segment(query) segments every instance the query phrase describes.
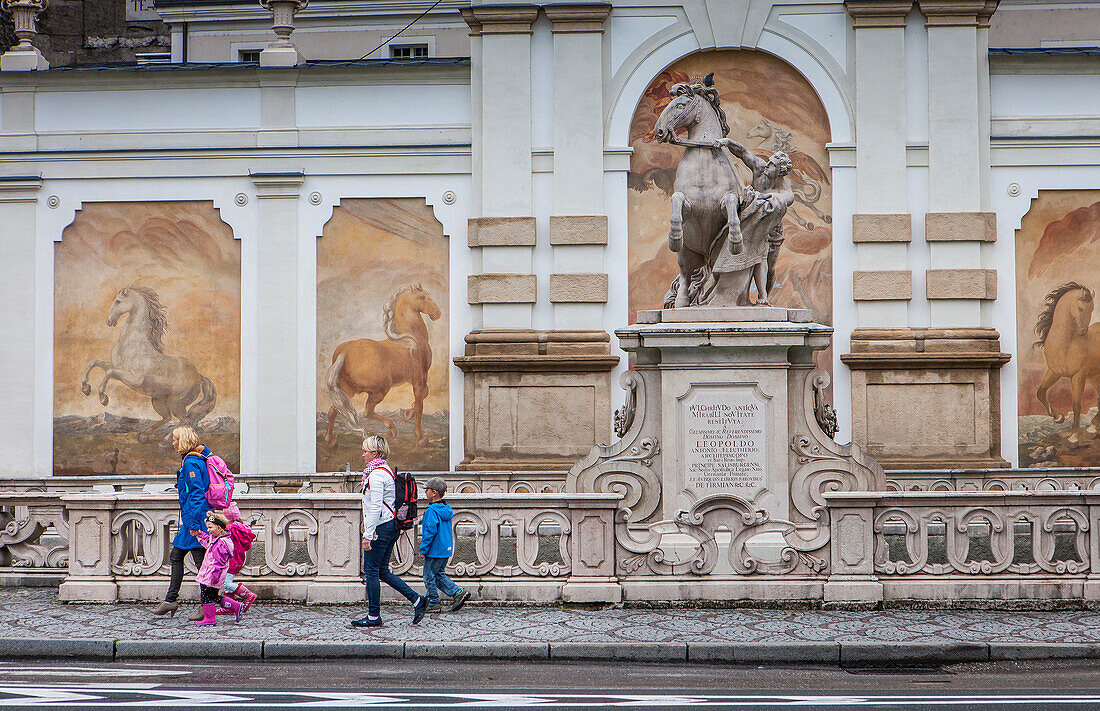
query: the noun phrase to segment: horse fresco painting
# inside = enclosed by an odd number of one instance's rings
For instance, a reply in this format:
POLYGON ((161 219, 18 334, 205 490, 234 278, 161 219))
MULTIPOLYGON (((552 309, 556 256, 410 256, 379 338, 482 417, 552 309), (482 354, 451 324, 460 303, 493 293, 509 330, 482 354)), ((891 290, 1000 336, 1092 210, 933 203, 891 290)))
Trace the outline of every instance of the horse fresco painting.
MULTIPOLYGON (((774 305, 812 309, 816 322, 832 323, 831 189, 826 148, 831 133, 824 107, 807 81, 793 68, 767 53, 744 50, 702 51, 680 60, 661 73, 648 87, 632 118, 630 139, 633 152, 628 180, 629 234, 629 318, 634 323, 637 310, 660 308, 671 283, 698 263, 697 253, 671 252, 669 237, 677 238, 674 222, 678 206, 677 193, 690 193, 677 183, 677 169, 685 161, 701 160, 720 174, 720 184, 707 186, 708 202, 718 196, 719 211, 707 208, 709 224, 688 228, 690 217, 683 214, 683 242, 710 239, 712 245, 725 241, 734 223, 727 206, 736 187, 729 182, 725 165, 731 165, 741 186, 751 185, 753 176, 742 160, 731 160, 727 150, 717 163, 712 148, 684 146, 683 140, 690 141, 684 118, 676 119, 677 105, 680 117, 699 113, 701 124, 692 129, 699 143, 723 138, 724 127, 729 126, 728 137, 765 162, 776 152, 786 153, 792 164, 788 177, 794 198, 782 219, 783 246, 778 257, 770 299, 774 305), (710 73, 720 102, 712 102, 706 79, 710 73), (675 123, 682 140, 670 142, 667 129, 675 123)), ((820 365, 831 370, 831 349, 817 358, 820 365)))
POLYGON ((54 418, 54 471, 58 474, 164 474, 173 461, 169 431, 179 423, 197 427, 205 441, 233 467, 239 465, 240 353, 240 245, 211 202, 85 203, 55 246, 54 418))
POLYGON ((388 435, 396 466, 409 471, 449 469, 449 246, 438 220, 422 199, 345 199, 336 207, 317 244, 318 297, 317 467, 324 472, 359 466, 362 439, 369 434, 380 433, 388 435))
POLYGON ((1019 434, 1019 464, 1024 467, 1077 466, 1100 466, 1100 423, 1096 420, 1100 399, 1100 323, 1093 321, 1100 260, 1100 190, 1083 191, 1039 191, 1016 234, 1016 253, 1019 434))

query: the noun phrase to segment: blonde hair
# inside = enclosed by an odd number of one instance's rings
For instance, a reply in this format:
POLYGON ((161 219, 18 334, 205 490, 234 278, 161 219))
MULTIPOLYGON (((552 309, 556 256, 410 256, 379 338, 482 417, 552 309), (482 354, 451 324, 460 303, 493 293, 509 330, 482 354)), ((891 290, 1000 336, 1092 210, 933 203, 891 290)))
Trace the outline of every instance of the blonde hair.
POLYGON ((206 514, 206 520, 209 521, 214 520, 223 530, 227 529, 229 522, 228 518, 222 513, 218 511, 212 510, 206 514))
POLYGON ((377 453, 383 459, 389 460, 390 454, 390 448, 388 443, 383 435, 378 434, 369 436, 363 440, 362 446, 365 451, 377 453))
POLYGON ((177 452, 180 454, 184 454, 196 448, 199 444, 199 436, 191 426, 179 426, 174 429, 171 434, 178 441, 177 452))

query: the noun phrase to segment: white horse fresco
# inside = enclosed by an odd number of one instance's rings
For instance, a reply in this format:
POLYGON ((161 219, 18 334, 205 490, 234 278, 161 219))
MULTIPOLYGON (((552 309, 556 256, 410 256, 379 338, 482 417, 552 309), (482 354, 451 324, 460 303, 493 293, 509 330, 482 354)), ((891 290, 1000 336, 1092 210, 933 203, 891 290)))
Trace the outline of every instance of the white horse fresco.
POLYGON ((87 397, 92 392, 87 378, 95 368, 103 369, 104 375, 98 389, 99 400, 105 408, 109 402, 105 387, 113 379, 151 398, 152 407, 162 419, 151 427, 139 433, 139 441, 146 441, 151 434, 174 418, 182 424, 194 427, 213 410, 218 396, 213 383, 198 371, 194 364, 185 358, 164 353, 163 339, 168 328, 167 311, 154 290, 145 286, 130 286, 120 290, 111 307, 105 323, 113 328, 124 314, 129 316, 112 350, 110 361, 94 360, 89 363, 81 383, 82 392, 87 397))

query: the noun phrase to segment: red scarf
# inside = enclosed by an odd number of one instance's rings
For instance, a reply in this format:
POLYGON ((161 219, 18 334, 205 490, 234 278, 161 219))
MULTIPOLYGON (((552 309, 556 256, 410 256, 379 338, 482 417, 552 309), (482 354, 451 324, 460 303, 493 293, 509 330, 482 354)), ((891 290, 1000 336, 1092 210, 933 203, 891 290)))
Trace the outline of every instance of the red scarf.
POLYGON ((371 473, 378 468, 385 466, 387 463, 385 459, 381 458, 376 458, 368 463, 363 471, 362 486, 364 490, 367 488, 368 478, 371 473))

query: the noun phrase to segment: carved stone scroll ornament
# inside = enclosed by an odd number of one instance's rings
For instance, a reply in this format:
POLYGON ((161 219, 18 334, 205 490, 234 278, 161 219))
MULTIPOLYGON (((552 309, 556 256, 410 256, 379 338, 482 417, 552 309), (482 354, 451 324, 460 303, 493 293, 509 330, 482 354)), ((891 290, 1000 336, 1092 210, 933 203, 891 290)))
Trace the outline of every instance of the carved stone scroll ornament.
POLYGON ((0 509, 0 566, 9 566, 21 568, 65 568, 68 564, 68 529, 65 510, 62 504, 51 506, 6 506, 0 509))
POLYGON ((824 494, 833 491, 884 490, 885 475, 878 464, 865 456, 857 445, 838 445, 823 429, 815 413, 815 407, 829 383, 829 375, 821 369, 806 373, 803 389, 802 422, 795 424, 791 445, 796 466, 791 481, 791 520, 773 519, 744 499, 730 494, 713 495, 697 501, 690 510, 680 512, 674 519, 655 522, 643 527, 626 525, 625 521, 615 526, 620 575, 705 575, 714 571, 718 558, 717 530, 726 529, 733 535, 728 554, 729 564, 737 574, 798 575, 823 575, 828 569, 830 529, 824 494), (749 543, 754 537, 779 533, 786 545, 779 553, 779 560, 762 560, 751 553, 749 543), (694 538, 696 547, 688 556, 673 563, 668 562, 661 545, 672 536, 694 538))
POLYGON ((660 442, 656 434, 646 435, 646 390, 644 380, 635 371, 625 371, 620 378, 620 383, 629 396, 621 419, 626 429, 620 439, 612 445, 596 444, 586 456, 569 470, 564 489, 568 493, 586 492, 617 493, 623 496, 616 517, 621 523, 646 521, 656 512, 660 504, 661 485, 659 476, 654 468, 654 459, 660 455, 660 442))

